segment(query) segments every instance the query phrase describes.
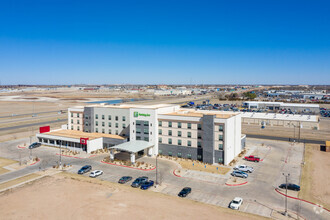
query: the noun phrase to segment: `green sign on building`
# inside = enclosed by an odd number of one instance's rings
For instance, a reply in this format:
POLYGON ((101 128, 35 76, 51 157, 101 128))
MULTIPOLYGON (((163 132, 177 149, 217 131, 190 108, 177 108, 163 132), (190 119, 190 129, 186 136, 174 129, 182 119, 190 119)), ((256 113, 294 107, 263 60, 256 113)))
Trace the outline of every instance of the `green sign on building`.
POLYGON ((136 117, 141 116, 148 117, 151 115, 149 114, 145 114, 136 112, 135 111, 133 116, 136 117))

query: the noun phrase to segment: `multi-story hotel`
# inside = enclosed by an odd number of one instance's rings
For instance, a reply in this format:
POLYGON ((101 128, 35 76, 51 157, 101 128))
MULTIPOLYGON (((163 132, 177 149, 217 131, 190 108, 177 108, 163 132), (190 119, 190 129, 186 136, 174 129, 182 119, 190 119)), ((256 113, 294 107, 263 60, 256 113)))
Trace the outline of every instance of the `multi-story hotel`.
POLYGON ((36 135, 41 143, 45 144, 65 147, 88 152, 102 148, 111 148, 130 152, 133 163, 135 159, 135 153, 140 152, 145 152, 149 155, 155 155, 159 154, 198 160, 208 163, 221 163, 226 165, 238 155, 245 146, 245 136, 241 136, 241 117, 240 113, 187 109, 182 109, 177 105, 160 104, 158 105, 96 105, 85 107, 68 108, 68 122, 67 129, 57 130, 36 135), (80 139, 84 139, 87 141, 82 143, 80 139))

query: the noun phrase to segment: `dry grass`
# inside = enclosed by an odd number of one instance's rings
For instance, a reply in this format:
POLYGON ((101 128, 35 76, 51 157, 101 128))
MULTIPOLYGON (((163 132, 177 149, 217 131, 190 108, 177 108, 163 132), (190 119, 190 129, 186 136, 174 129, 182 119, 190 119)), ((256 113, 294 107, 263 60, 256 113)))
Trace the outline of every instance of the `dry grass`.
POLYGON ((325 202, 325 196, 329 194, 329 188, 327 187, 324 188, 317 185, 320 181, 326 181, 330 178, 328 168, 324 162, 328 160, 330 153, 328 152, 324 152, 323 159, 319 157, 315 154, 322 152, 318 152, 320 145, 310 144, 306 144, 305 151, 305 165, 303 166, 301 180, 301 190, 299 193, 299 198, 319 204, 325 207, 330 208, 330 204, 325 202), (317 167, 323 167, 323 170, 317 170, 322 173, 315 173, 317 167), (323 177, 323 179, 320 179, 319 175, 323 177))
POLYGON ((17 178, 13 180, 8 181, 0 184, 0 190, 6 189, 7 188, 11 186, 18 185, 16 184, 22 183, 29 180, 35 179, 35 178, 40 176, 37 174, 31 173, 33 174, 29 174, 25 176, 17 178))
POLYGON ((198 171, 207 172, 211 173, 224 175, 231 170, 230 169, 230 168, 225 167, 221 167, 208 164, 206 164, 199 162, 188 160, 190 161, 183 160, 182 161, 178 161, 182 167, 183 169, 194 170, 198 171), (218 167, 218 171, 217 169, 218 167))
POLYGON ((0 174, 3 174, 10 171, 4 168, 3 167, 16 163, 17 163, 17 161, 4 158, 0 158, 0 174))

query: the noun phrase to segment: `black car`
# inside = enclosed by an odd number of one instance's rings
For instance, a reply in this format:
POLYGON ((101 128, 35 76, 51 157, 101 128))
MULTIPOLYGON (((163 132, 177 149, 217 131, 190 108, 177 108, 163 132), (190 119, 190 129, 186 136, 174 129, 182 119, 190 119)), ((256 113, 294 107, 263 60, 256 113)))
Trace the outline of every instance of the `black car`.
POLYGON ((41 145, 41 143, 36 142, 34 143, 33 143, 27 148, 32 149, 42 146, 41 145))
MULTIPOLYGON (((289 183, 287 186, 287 189, 296 191, 300 191, 300 186, 297 186, 299 185, 289 183)), ((286 189, 286 184, 281 184, 279 187, 279 188, 286 189)))
POLYGON ((78 172, 78 174, 83 174, 90 171, 92 168, 92 166, 90 165, 86 165, 82 167, 78 172))
POLYGON ((191 194, 191 188, 190 187, 186 187, 184 188, 179 192, 178 196, 181 197, 186 197, 190 192, 191 194))
POLYGON ((118 183, 123 184, 128 182, 133 179, 132 178, 131 176, 124 176, 120 178, 118 182, 118 183))
POLYGON ((135 188, 139 187, 144 183, 148 181, 148 177, 142 176, 144 177, 140 177, 134 180, 134 182, 130 185, 135 188))

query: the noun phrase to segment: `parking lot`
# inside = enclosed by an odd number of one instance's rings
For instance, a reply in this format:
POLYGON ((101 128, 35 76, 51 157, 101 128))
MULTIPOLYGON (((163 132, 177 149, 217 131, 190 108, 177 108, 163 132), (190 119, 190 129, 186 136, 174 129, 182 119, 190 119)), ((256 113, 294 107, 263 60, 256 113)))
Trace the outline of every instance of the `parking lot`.
MULTIPOLYGON (((241 186, 226 186, 225 183, 230 177, 230 172, 225 175, 218 177, 214 177, 214 174, 196 171, 190 171, 187 175, 180 177, 173 175, 173 170, 177 168, 177 164, 175 162, 163 159, 158 159, 158 180, 161 184, 157 187, 151 187, 150 190, 170 195, 177 196, 181 189, 185 187, 192 187, 192 192, 184 199, 189 199, 224 207, 228 207, 231 200, 235 197, 240 197, 244 199, 244 203, 239 210, 242 211, 269 217, 273 210, 283 209, 285 200, 283 196, 273 190, 280 184, 286 182, 283 173, 287 174, 290 173, 289 181, 299 185, 302 157, 304 149, 302 144, 292 144, 288 142, 248 139, 247 146, 250 149, 247 154, 254 154, 261 157, 262 161, 258 163, 244 161, 240 161, 236 164, 245 164, 249 166, 253 166, 254 170, 247 179, 248 183, 241 186)), ((133 180, 125 184, 129 186, 136 177, 145 176, 156 182, 156 170, 148 171, 144 171, 101 163, 105 155, 98 155, 94 157, 83 159, 78 159, 67 157, 62 157, 62 162, 73 166, 68 172, 76 173, 83 166, 88 164, 92 166, 92 170, 102 170, 104 174, 95 178, 116 183, 123 176, 131 176, 133 180)), ((59 156, 57 155, 58 149, 43 146, 34 150, 32 153, 42 159, 39 165, 48 166, 48 169, 59 160, 59 156)), ((301 203, 295 200, 288 200, 288 206, 291 210, 299 213, 303 216, 309 219, 315 217, 312 206, 301 203)), ((12 159, 18 159, 17 147, 10 146, 6 149, 0 148, 0 154, 12 159)), ((156 164, 155 158, 145 157, 138 159, 149 163, 156 164)), ((326 212, 317 219, 327 219, 326 212)), ((0 175, 0 182, 9 176, 0 175)), ((26 149, 23 154, 26 158, 29 153, 26 149)), ((31 166, 31 170, 37 170, 38 166, 31 166)), ((16 175, 12 172, 4 175, 16 175)), ((24 172, 29 172, 26 168, 24 172)), ((88 176, 88 173, 82 175, 88 176)))

